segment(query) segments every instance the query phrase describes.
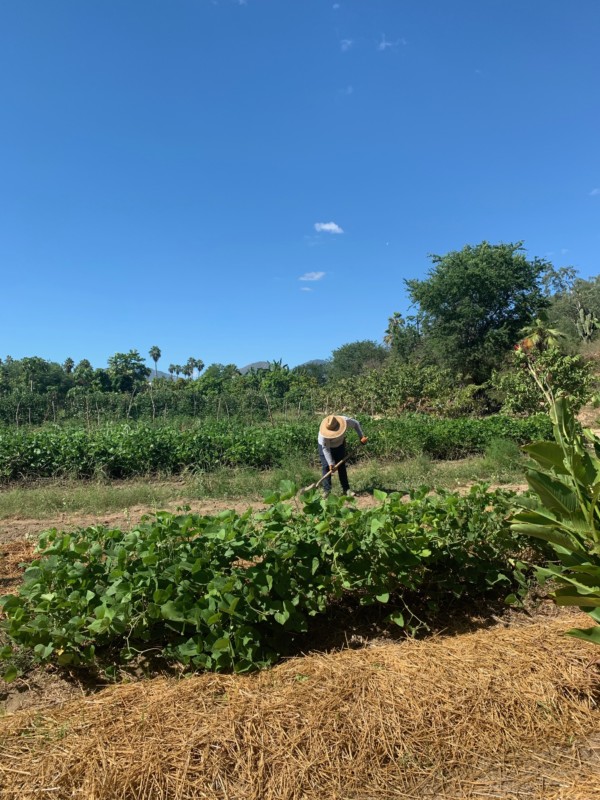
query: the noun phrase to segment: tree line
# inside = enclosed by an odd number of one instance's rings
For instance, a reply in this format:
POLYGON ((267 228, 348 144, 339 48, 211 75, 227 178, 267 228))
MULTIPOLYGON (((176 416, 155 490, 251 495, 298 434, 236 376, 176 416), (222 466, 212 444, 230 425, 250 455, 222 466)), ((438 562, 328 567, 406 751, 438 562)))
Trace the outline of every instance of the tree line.
POLYGON ((493 410, 504 404, 511 410, 524 411, 534 404, 524 371, 519 368, 516 350, 524 344, 531 356, 544 363, 548 374, 560 379, 583 402, 592 385, 590 365, 580 355, 592 353, 600 325, 600 276, 585 280, 571 267, 556 268, 545 259, 528 257, 522 243, 494 244, 484 242, 442 255, 431 255, 431 268, 425 278, 404 281, 413 314, 392 313, 381 342, 370 340, 348 343, 334 350, 329 360, 308 362, 292 369, 279 360, 242 374, 236 365, 211 364, 206 368, 201 358, 190 357, 185 364, 168 364, 169 379, 158 375, 161 348, 153 344, 148 353, 154 364, 154 375, 137 349, 112 355, 105 368, 94 368, 87 358, 76 364, 70 357, 60 364, 34 356, 17 360, 8 356, 0 362, 0 419, 6 423, 41 422, 72 417, 121 417, 245 413, 267 417, 283 409, 314 410, 351 404, 369 412, 388 413, 413 407, 466 412, 493 410))

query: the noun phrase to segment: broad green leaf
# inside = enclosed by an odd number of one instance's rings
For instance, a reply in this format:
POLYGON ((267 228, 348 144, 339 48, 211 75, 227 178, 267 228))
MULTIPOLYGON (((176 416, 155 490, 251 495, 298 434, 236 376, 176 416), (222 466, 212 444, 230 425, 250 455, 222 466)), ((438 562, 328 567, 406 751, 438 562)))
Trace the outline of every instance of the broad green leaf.
POLYGON ((2 679, 7 683, 11 683, 18 677, 19 671, 14 665, 10 665, 7 669, 2 675, 2 679))
POLYGON ((199 643, 192 639, 191 639, 186 642, 177 646, 177 652, 186 657, 193 656, 198 654, 202 651, 202 647, 199 643))
POLYGON ((559 474, 569 474, 569 470, 564 466, 564 452, 561 446, 557 442, 543 441, 525 445, 522 449, 536 461, 542 468, 552 469, 559 474))
POLYGON ((581 595, 566 595, 568 594, 560 595, 556 592, 554 596, 556 605, 561 606, 572 606, 590 608, 596 608, 600 607, 600 597, 585 597, 581 595))
POLYGON ((275 612, 274 617, 279 624, 283 625, 289 620, 290 616, 290 612, 285 609, 281 611, 275 612))
POLYGON ((296 485, 293 481, 289 480, 284 480, 280 482, 279 491, 280 497, 282 501, 288 500, 294 497, 297 493, 298 489, 296 485))
POLYGON ((52 653, 54 649, 53 645, 50 643, 46 645, 40 643, 34 647, 34 651, 41 660, 47 660, 52 653))
POLYGON ((162 604, 160 608, 162 617, 163 619, 171 621, 181 622, 185 621, 185 616, 180 609, 178 609, 173 601, 169 601, 166 603, 162 604))
POLYGON ((569 635, 595 644, 600 646, 600 625, 589 628, 579 629, 571 629, 566 633, 569 635))
POLYGON ((560 515, 569 517, 577 510, 578 506, 577 498, 574 492, 567 486, 558 480, 538 471, 532 470, 528 470, 527 475, 527 480, 532 490, 537 493, 543 505, 551 511, 560 515))
MULTIPOLYGON (((600 597, 600 588, 596 575, 591 576, 585 573, 570 569, 561 572, 560 579, 561 580, 575 586, 577 590, 584 594, 598 594, 600 597)), ((558 589, 557 592, 563 591, 562 589, 558 589)))
POLYGON ((385 521, 378 517, 374 517, 371 521, 371 527, 370 525, 371 534, 376 534, 379 530, 385 526, 385 521))
POLYGON ((582 551, 581 547, 570 537, 544 525, 536 525, 528 523, 511 522, 511 528, 514 532, 535 537, 561 547, 567 550, 578 550, 582 551))

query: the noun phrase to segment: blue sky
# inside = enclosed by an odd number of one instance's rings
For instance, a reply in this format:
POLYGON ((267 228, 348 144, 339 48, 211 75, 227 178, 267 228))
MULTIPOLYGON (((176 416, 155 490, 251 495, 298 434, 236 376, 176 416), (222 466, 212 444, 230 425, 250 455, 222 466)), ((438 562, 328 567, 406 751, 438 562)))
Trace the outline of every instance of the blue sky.
POLYGON ((429 256, 483 241, 524 241, 529 254, 548 258, 557 266, 574 265, 585 278, 600 272, 600 2, 593 0, 171 0, 0 0, 0 264, 3 292, 0 326, 0 356, 38 355, 53 361, 87 358, 102 367, 112 353, 161 347, 160 369, 193 357, 241 366, 255 360, 282 359, 291 366, 312 358, 326 358, 341 344, 362 339, 381 340, 391 313, 409 308, 403 279, 427 275, 429 256))

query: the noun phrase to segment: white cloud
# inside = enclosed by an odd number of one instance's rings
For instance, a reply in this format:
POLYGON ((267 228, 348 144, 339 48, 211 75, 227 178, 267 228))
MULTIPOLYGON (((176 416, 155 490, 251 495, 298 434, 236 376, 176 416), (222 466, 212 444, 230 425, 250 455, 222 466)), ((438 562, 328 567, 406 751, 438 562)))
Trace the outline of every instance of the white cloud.
POLYGON ((338 10, 340 8, 340 4, 338 3, 334 3, 332 7, 333 7, 334 10, 338 10))
POLYGON ((301 286, 301 291, 308 292, 312 292, 312 288, 303 286, 302 288, 301 286))
POLYGON ((385 34, 382 34, 381 40, 377 47, 378 51, 384 51, 389 48, 393 48, 398 46, 400 43, 404 46, 407 45, 407 41, 405 38, 401 38, 393 42, 386 39, 385 34))
POLYGON ((334 222, 330 222, 326 223, 319 222, 314 224, 314 227, 317 232, 325 232, 335 234, 343 234, 343 229, 338 225, 334 222))
POLYGON ((343 91, 343 94, 347 96, 349 96, 353 94, 354 92, 354 88, 352 85, 348 85, 343 91))
POLYGON ((301 281, 319 281, 325 276, 326 272, 307 272, 298 279, 301 281))
POLYGON ((354 43, 352 39, 343 39, 340 43, 341 50, 342 52, 346 52, 350 50, 353 44, 354 43))
POLYGON ((600 188, 595 188, 589 192, 590 196, 595 196, 600 195, 600 188))
POLYGON ((560 252, 562 254, 560 255, 565 255, 569 252, 568 248, 562 248, 560 252))

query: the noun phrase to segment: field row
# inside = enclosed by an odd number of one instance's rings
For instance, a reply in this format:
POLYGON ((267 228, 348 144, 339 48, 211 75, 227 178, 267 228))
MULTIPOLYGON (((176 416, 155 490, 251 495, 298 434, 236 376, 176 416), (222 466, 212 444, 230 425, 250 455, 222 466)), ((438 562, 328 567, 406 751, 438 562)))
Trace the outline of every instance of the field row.
MULTIPOLYGON (((389 622, 412 631, 424 625, 424 620, 458 600, 505 596, 525 589, 525 568, 517 559, 525 545, 532 560, 541 550, 511 531, 505 519, 512 505, 512 494, 475 485, 467 497, 444 493, 430 497, 424 488, 405 503, 399 494, 375 493, 381 504, 365 511, 341 498, 321 499, 315 492, 305 495, 302 508, 287 501, 297 493, 291 482, 269 498, 270 507, 257 513, 226 511, 216 516, 172 515, 162 512, 128 532, 95 526, 70 533, 53 530, 41 536, 39 558, 27 570, 19 594, 2 598, 6 629, 13 642, 34 652, 38 660, 74 665, 85 663, 107 667, 122 660, 130 661, 149 648, 167 660, 197 668, 244 671, 270 664, 289 652, 297 637, 309 631, 309 621, 340 599, 387 607, 389 622)), ((0 654, 10 661, 14 653, 9 645, 0 654)))
MULTIPOLYGON (((237 426, 226 421, 183 428, 164 424, 117 424, 86 428, 48 426, 38 429, 3 429, 0 433, 0 480, 7 482, 25 479, 67 476, 78 478, 101 476, 109 478, 125 478, 142 475, 161 475, 176 474, 186 470, 210 472, 221 467, 243 466, 264 469, 281 466, 291 457, 316 458, 317 422, 307 420, 275 425, 237 426)), ((541 414, 519 419, 498 415, 480 418, 441 419, 422 414, 407 414, 394 419, 362 421, 369 440, 368 447, 355 447, 357 457, 371 456, 400 459, 422 454, 438 459, 453 459, 483 452, 494 440, 506 439, 521 443, 547 438, 552 431, 548 416, 541 414)), ((354 444, 351 435, 347 442, 354 444)))

